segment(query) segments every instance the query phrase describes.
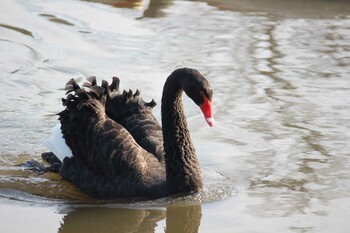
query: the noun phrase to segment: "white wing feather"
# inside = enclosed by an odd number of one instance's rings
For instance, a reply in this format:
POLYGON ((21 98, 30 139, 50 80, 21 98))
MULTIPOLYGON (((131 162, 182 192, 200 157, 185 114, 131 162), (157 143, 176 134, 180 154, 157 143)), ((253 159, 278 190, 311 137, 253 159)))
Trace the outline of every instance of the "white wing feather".
POLYGON ((62 162, 65 157, 69 157, 69 158, 73 156, 71 149, 68 147, 63 137, 63 135, 61 131, 61 125, 60 123, 53 127, 52 129, 50 138, 46 141, 45 140, 44 144, 51 152, 55 154, 58 159, 62 162))

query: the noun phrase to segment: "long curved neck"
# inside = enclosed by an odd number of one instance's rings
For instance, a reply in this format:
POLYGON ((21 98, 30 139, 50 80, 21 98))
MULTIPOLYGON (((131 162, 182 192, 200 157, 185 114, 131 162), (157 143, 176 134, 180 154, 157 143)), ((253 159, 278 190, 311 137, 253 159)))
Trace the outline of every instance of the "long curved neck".
POLYGON ((181 87, 182 77, 173 73, 173 74, 168 77, 163 90, 161 110, 162 112, 162 124, 164 143, 167 185, 166 183, 167 193, 168 195, 180 193, 196 192, 202 190, 202 176, 198 160, 190 136, 183 110, 182 97, 183 90, 181 87))

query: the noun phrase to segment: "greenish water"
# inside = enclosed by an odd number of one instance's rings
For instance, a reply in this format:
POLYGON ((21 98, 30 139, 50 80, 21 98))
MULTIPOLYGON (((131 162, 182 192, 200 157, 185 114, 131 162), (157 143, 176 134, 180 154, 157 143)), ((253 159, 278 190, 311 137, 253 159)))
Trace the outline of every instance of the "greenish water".
MULTIPOLYGON (((293 232, 329 232, 344 233, 350 231, 350 161, 350 2, 317 0, 312 1, 242 0, 175 1, 168 0, 135 1, 87 1, 1 0, 0 17, 0 232, 66 232, 293 232), (197 195, 143 202, 113 201, 106 202, 90 199, 54 174, 39 175, 24 170, 15 165, 30 159, 40 160, 40 153, 46 150, 42 144, 57 121, 55 114, 62 109, 60 99, 64 96, 64 84, 73 77, 83 82, 87 76, 95 75, 100 79, 110 80, 115 75, 121 78, 122 88, 140 89, 145 100, 155 99, 159 103, 164 80, 176 68, 185 66, 196 68, 208 78, 214 88, 214 113, 217 125, 212 129, 207 126, 198 109, 188 100, 184 99, 187 119, 204 175, 204 190, 197 195)), ((160 105, 155 108, 155 116, 160 120, 160 105)))

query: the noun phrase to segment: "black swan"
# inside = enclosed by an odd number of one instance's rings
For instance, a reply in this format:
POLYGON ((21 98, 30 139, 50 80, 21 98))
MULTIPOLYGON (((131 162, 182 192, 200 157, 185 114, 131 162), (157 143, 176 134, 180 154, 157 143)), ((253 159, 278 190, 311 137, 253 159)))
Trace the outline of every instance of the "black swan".
MULTIPOLYGON (((82 191, 96 198, 156 198, 179 194, 183 194, 200 191, 202 187, 202 177, 200 168, 190 136, 183 111, 182 98, 183 91, 200 107, 208 124, 214 126, 211 106, 212 96, 212 90, 208 82, 196 69, 182 68, 174 71, 167 79, 163 89, 161 111, 163 132, 150 111, 155 104, 153 100, 149 103, 145 103, 139 96, 139 92, 134 93, 128 92, 119 93, 119 79, 115 79, 110 87, 106 81, 102 82, 102 87, 97 86, 93 78, 87 88, 82 88, 72 79, 67 83, 66 88, 68 94, 62 103, 67 108, 58 114, 60 123, 53 131, 54 137, 48 144, 49 149, 59 148, 60 153, 54 154, 62 161, 58 171, 62 178, 71 182, 82 191), (153 145, 147 147, 147 142, 153 145), (147 137, 146 133, 152 136, 147 137), (140 135, 136 136, 141 131, 140 135)), ((48 162, 53 163, 59 162, 51 156, 44 157, 48 162)))

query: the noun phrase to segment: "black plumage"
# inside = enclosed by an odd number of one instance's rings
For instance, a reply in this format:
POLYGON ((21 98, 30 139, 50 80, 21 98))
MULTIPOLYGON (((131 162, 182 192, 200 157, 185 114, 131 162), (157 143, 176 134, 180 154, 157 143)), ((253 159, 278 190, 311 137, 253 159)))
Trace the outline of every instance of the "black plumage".
MULTIPOLYGON (((168 78, 165 84, 162 97, 162 129, 152 114, 152 109, 155 105, 154 100, 146 104, 139 95, 139 91, 125 91, 119 94, 119 79, 115 78, 110 86, 104 81, 101 86, 97 86, 95 78, 91 78, 85 88, 81 88, 73 79, 66 84, 67 97, 63 101, 63 105, 67 107, 58 114, 61 125, 61 130, 67 145, 72 149, 73 157, 64 159, 59 174, 65 179, 70 181, 82 191, 97 198, 109 198, 138 197, 155 198, 182 193, 199 192, 202 188, 202 177, 200 168, 190 136, 184 115, 181 96, 183 91, 200 106, 206 98, 212 100, 212 91, 208 82, 197 70, 183 68, 174 71, 168 78)), ((46 155, 46 161, 51 157, 46 155)))
MULTIPOLYGON (((164 162, 164 153, 162 129, 159 123, 153 115, 151 110, 156 106, 156 102, 153 99, 149 102, 145 102, 140 95, 140 91, 138 89, 134 94, 131 90, 120 93, 119 88, 120 81, 117 77, 113 77, 113 81, 110 86, 107 81, 102 81, 102 87, 104 88, 106 96, 106 102, 105 109, 107 116, 120 124, 129 131, 129 132, 140 146, 157 157, 160 162, 164 162)), ((90 78, 88 86, 97 86, 96 78, 90 78)))

